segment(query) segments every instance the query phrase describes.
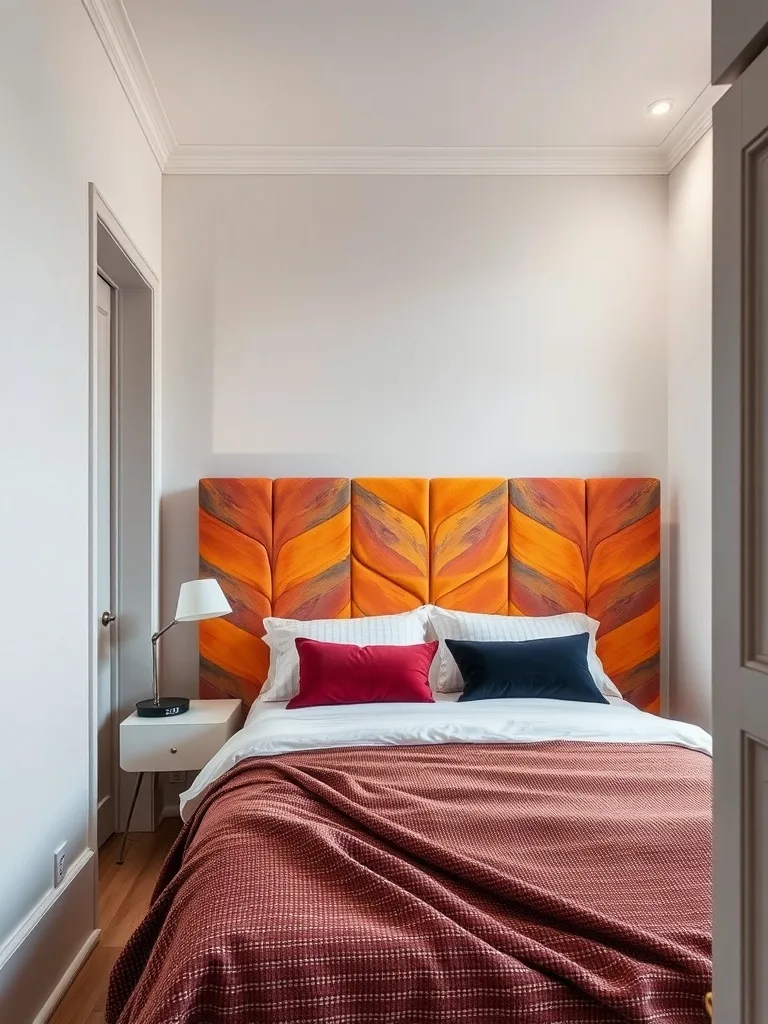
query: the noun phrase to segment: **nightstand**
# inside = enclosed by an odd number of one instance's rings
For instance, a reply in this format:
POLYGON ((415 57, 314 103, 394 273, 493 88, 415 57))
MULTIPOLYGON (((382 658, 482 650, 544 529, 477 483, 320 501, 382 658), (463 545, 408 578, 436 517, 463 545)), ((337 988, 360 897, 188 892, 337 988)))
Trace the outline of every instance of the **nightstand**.
POLYGON ((181 715, 165 718, 138 717, 135 711, 120 724, 120 766, 124 771, 138 773, 128 817, 119 852, 118 863, 123 864, 125 846, 131 821, 144 775, 148 772, 153 780, 155 772, 194 771, 201 770, 227 740, 242 726, 241 700, 233 699, 215 700, 191 700, 189 711, 181 715))

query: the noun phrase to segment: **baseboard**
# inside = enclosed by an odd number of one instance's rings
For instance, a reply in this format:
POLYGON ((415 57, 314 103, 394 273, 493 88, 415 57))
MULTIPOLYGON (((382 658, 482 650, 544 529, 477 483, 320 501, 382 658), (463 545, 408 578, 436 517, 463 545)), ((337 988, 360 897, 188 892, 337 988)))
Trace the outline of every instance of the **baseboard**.
POLYGON ((87 958, 98 942, 101 930, 96 929, 89 936, 40 1011, 32 1024, 46 1024, 56 1008, 63 998, 87 958))
POLYGON ((95 909, 95 875, 97 860, 93 850, 83 852, 72 864, 62 884, 45 895, 0 950, 0 1021, 16 1024, 43 1024, 52 1011, 98 938, 98 932, 94 931, 95 909))

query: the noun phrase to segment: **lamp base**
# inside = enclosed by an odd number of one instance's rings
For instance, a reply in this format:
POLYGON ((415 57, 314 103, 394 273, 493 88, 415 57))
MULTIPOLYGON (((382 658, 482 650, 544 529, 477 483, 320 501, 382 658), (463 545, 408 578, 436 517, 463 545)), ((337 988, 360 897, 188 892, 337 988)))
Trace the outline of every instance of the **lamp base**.
POLYGON ((180 715, 189 710, 190 702, 188 698, 182 697, 160 698, 157 704, 152 698, 138 702, 136 706, 137 716, 141 717, 162 718, 180 715))

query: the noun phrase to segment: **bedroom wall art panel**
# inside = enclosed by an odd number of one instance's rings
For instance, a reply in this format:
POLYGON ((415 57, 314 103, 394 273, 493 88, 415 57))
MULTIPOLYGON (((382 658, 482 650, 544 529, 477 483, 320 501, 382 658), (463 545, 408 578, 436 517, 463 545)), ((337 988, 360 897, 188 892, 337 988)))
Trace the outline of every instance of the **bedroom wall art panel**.
POLYGON ((255 698, 268 672, 269 652, 260 637, 264 634, 262 619, 271 612, 272 588, 272 481, 264 478, 201 479, 199 486, 199 521, 200 577, 217 577, 233 609, 233 614, 225 618, 202 621, 199 625, 200 662, 200 696, 205 697, 239 696, 248 704, 255 698))
POLYGON ((509 613, 536 616, 557 614, 568 611, 586 611, 586 494, 585 481, 581 479, 567 479, 530 478, 509 480, 509 613))
POLYGON ((656 479, 608 478, 586 480, 588 569, 587 578, 587 613, 601 622, 598 637, 598 651, 605 669, 627 700, 646 710, 658 711, 660 699, 660 483, 656 479))
POLYGON ((430 602, 452 609, 505 615, 508 607, 508 480, 499 478, 444 478, 430 480, 430 539, 431 545, 430 602))
POLYGON ((351 482, 351 582, 352 616, 390 614, 405 611, 429 602, 429 548, 428 544, 429 482, 423 478, 358 478, 351 482))
POLYGON ((290 478, 274 480, 273 507, 273 614, 277 616, 306 619, 349 617, 351 609, 350 564, 351 531, 350 496, 350 480, 341 478, 290 478))
POLYGON ((232 615, 200 624, 201 696, 235 695, 250 704, 258 693, 268 670, 268 652, 261 639, 266 614, 305 619, 397 613, 430 601, 448 608, 497 614, 545 615, 582 610, 601 621, 597 647, 607 672, 628 700, 647 710, 659 710, 660 624, 660 529, 659 482, 653 479, 491 478, 357 478, 298 478, 271 480, 256 478, 200 481, 200 574, 218 578, 233 607, 232 615))

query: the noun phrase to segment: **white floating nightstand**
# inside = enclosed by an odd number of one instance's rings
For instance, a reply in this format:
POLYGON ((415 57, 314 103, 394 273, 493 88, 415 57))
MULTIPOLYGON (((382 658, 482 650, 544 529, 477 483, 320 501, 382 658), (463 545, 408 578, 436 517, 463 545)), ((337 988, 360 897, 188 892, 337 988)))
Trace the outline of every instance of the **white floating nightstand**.
POLYGON ((188 712, 167 718, 146 718, 133 713, 120 724, 120 766, 125 771, 138 773, 136 783, 117 863, 123 863, 126 840, 139 791, 145 773, 200 770, 242 725, 241 701, 236 699, 192 700, 188 712))

